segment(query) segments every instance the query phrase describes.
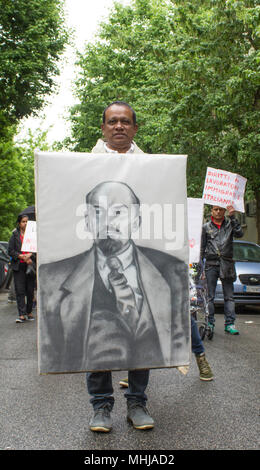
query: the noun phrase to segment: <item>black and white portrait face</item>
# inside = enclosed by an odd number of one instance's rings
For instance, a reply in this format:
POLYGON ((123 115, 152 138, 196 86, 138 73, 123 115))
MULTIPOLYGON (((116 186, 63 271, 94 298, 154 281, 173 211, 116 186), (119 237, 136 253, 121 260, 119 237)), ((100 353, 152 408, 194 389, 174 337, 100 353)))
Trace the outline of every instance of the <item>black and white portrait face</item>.
POLYGON ((91 233, 96 244, 103 252, 107 256, 120 252, 128 243, 132 234, 138 229, 140 222, 140 203, 136 196, 129 186, 121 182, 103 182, 88 193, 86 200, 87 205, 86 220, 86 224, 87 228, 91 233))

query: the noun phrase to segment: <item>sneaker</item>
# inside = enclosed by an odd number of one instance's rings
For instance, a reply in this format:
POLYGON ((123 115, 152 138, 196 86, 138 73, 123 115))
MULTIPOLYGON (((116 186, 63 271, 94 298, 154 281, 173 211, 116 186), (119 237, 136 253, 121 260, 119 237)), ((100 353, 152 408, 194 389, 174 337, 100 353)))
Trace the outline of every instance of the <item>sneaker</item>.
POLYGON ((124 388, 128 388, 128 378, 124 379, 122 379, 119 381, 119 385, 124 388))
POLYGON ((239 332, 236 328, 234 324, 230 324, 232 325, 226 325, 225 328, 225 332, 226 332, 233 335, 239 335, 239 332))
POLYGON ((110 416, 110 412, 109 408, 106 406, 94 410, 94 415, 89 424, 89 426, 90 430, 96 432, 96 431, 101 432, 109 432, 112 428, 112 421, 110 416))
POLYGON ((202 355, 196 355, 196 359, 200 374, 200 379, 204 381, 209 381, 213 380, 213 374, 211 370, 210 366, 206 358, 205 353, 200 354, 202 355))
POLYGON ((16 319, 16 323, 24 323, 26 320, 26 318, 23 318, 19 317, 16 319))
POLYGON ((214 331, 214 329, 215 325, 209 322, 208 321, 208 326, 212 331, 213 333, 214 331))
POLYGON ((27 316, 27 320, 30 321, 34 321, 35 319, 32 314, 28 314, 27 316))
POLYGON ((143 430, 152 429, 154 426, 154 421, 143 404, 139 402, 133 402, 127 404, 128 409, 127 416, 127 420, 132 423, 133 427, 136 429, 143 430))

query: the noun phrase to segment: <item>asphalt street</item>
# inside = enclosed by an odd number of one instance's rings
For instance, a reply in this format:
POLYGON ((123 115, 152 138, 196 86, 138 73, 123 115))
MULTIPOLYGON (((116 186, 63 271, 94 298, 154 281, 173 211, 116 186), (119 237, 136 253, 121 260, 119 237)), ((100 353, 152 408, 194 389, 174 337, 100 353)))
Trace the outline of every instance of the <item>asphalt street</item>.
POLYGON ((213 340, 204 339, 206 354, 214 373, 215 379, 211 382, 202 382, 199 378, 197 365, 192 354, 190 369, 186 377, 176 369, 163 369, 151 371, 151 377, 147 393, 149 398, 148 408, 155 421, 155 429, 148 431, 135 431, 126 420, 126 408, 124 392, 118 385, 119 378, 125 377, 125 371, 113 373, 114 382, 115 405, 113 413, 113 429, 109 434, 93 433, 87 428, 92 411, 85 385, 85 374, 39 375, 37 361, 37 321, 16 325, 16 305, 7 302, 7 292, 0 293, 0 400, 1 404, 0 427, 0 450, 129 450, 255 450, 259 450, 259 395, 260 309, 251 309, 244 313, 238 315, 236 324, 240 331, 240 336, 231 336, 224 333, 222 312, 216 315, 216 328, 213 340))

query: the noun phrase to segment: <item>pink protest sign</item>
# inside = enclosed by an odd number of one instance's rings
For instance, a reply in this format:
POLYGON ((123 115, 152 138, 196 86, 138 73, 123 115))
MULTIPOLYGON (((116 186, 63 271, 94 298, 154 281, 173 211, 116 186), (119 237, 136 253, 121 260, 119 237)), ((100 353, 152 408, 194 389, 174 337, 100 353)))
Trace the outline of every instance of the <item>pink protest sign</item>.
POLYGON ((216 169, 208 167, 204 185, 203 198, 205 204, 214 205, 226 208, 230 205, 234 207, 236 211, 244 212, 244 193, 247 179, 237 174, 229 172, 224 170, 216 169))

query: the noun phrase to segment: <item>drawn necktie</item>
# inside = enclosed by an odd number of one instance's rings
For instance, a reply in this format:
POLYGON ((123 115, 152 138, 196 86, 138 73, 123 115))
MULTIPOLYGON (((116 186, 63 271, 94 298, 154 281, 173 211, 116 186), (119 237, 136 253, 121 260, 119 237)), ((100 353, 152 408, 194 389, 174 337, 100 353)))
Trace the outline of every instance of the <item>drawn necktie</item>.
POLYGON ((108 276, 108 279, 114 291, 116 297, 118 310, 122 314, 130 328, 135 332, 139 318, 139 316, 134 293, 132 289, 127 282, 127 280, 124 274, 120 273, 119 270, 122 266, 121 261, 116 257, 110 257, 107 260, 108 267, 112 270, 111 271, 108 276))

